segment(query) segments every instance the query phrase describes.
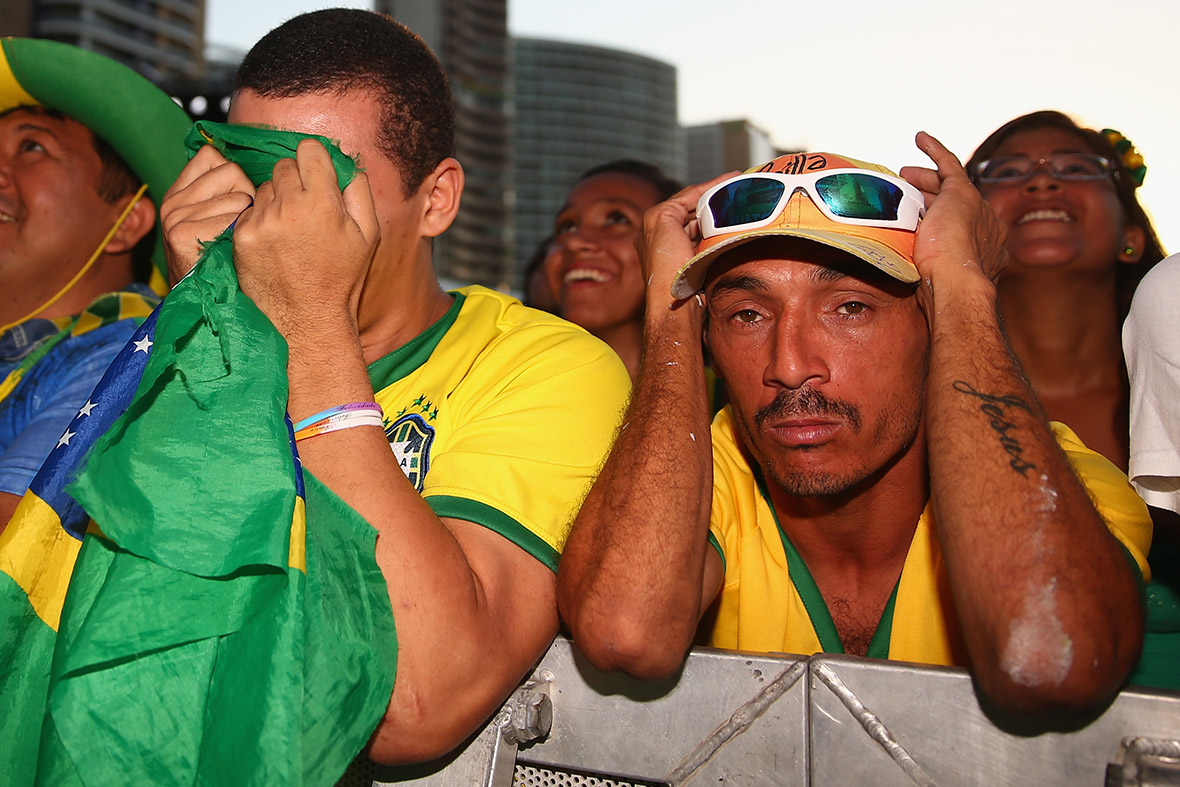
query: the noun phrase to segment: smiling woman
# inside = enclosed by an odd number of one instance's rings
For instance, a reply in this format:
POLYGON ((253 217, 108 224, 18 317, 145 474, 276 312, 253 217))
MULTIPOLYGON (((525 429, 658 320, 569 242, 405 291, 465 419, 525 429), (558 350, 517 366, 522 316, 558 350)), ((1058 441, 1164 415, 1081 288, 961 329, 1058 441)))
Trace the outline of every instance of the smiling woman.
POLYGON ((976 185, 1008 228, 1009 265, 997 284, 1001 309, 1009 339, 1050 419, 1068 424, 1091 447, 1125 470, 1128 462, 1128 383, 1120 342, 1121 325, 1138 281, 1164 254, 1154 230, 1135 194, 1145 170, 1140 156, 1119 134, 1082 128, 1061 112, 1041 111, 1009 121, 985 140, 966 165, 976 185))
MULTIPOLYGON (((997 284, 1000 306, 1010 341, 1050 419, 1070 425, 1087 445, 1127 470, 1130 390, 1120 335, 1135 290, 1149 269, 1166 256, 1135 193, 1147 169, 1135 148, 1117 132, 1081 128, 1062 113, 1046 111, 1019 117, 992 133, 966 165, 980 191, 1009 228, 1006 245, 1011 262, 997 284)), ((1173 533, 1160 529, 1160 511, 1152 510, 1157 532, 1148 557, 1154 577, 1147 587, 1146 644, 1130 683, 1180 689, 1175 667, 1180 652, 1175 613, 1176 587, 1180 586, 1173 533)))
POLYGON ((642 334, 645 287, 635 243, 646 210, 680 190, 680 184, 664 175, 656 166, 633 160, 618 160, 589 169, 574 185, 554 221, 554 244, 556 251, 546 263, 550 286, 558 301, 563 316, 603 340, 621 357, 633 379, 637 372, 642 334))

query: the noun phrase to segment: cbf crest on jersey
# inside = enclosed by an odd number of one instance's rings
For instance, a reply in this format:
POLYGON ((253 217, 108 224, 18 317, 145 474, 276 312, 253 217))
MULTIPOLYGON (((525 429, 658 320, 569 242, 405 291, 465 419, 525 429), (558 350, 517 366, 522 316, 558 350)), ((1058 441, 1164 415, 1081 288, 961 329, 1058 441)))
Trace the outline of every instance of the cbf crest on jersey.
POLYGON ((387 438, 396 459, 403 472, 419 493, 423 491, 425 477, 429 468, 430 450, 435 434, 434 428, 428 425, 423 416, 411 412, 400 417, 386 429, 387 438))

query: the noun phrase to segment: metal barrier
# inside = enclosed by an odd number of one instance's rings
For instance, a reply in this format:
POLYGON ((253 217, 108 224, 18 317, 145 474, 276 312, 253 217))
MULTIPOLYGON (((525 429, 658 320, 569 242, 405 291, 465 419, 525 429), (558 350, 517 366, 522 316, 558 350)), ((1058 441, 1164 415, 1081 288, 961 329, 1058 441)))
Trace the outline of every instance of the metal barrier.
POLYGON ((704 649, 694 651, 677 677, 662 682, 644 682, 595 670, 566 639, 558 638, 532 675, 483 730, 447 759, 415 768, 351 770, 351 783, 424 787, 521 787, 699 785, 964 785, 1049 784, 1121 787, 1180 784, 1180 693, 1126 689, 1107 707, 1088 715, 1030 719, 982 708, 967 673, 962 669, 927 667, 841 656, 791 657, 754 656, 704 649))

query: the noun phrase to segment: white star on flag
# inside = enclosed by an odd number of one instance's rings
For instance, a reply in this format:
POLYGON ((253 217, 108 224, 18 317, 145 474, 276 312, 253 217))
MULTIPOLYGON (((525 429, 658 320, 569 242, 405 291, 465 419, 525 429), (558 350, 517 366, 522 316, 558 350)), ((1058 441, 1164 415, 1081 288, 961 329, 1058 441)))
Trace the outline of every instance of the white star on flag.
POLYGON ((71 438, 75 436, 75 433, 70 431, 68 429, 62 436, 57 443, 57 447, 68 446, 71 438))
POLYGON ((135 352, 144 352, 146 355, 153 344, 149 338, 145 335, 138 341, 134 342, 135 352))
POLYGON ((90 416, 92 411, 96 404, 88 399, 87 401, 79 411, 78 417, 85 416, 90 416))

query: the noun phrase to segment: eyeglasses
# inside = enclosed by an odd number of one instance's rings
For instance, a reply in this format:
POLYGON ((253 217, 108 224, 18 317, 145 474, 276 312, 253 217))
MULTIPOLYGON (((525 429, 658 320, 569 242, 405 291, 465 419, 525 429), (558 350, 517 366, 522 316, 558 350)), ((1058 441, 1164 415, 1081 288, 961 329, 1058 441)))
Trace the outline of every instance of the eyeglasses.
POLYGON ((803 175, 786 175, 775 173, 753 173, 737 176, 710 189, 699 200, 697 211, 703 238, 731 232, 768 226, 782 214, 796 190, 803 190, 820 211, 832 221, 843 224, 900 229, 914 231, 925 211, 923 196, 915 187, 903 180, 881 173, 858 169, 831 169, 803 175))
POLYGON ((1005 183, 1010 184, 1019 183, 1029 179, 1037 168, 1047 164, 1050 172, 1055 179, 1066 180, 1100 180, 1112 175, 1117 178, 1118 172, 1112 168, 1110 160, 1096 154, 1080 153, 1064 153, 1041 159, 1035 161, 1025 156, 1011 156, 985 160, 976 167, 975 180, 983 184, 1005 183))

